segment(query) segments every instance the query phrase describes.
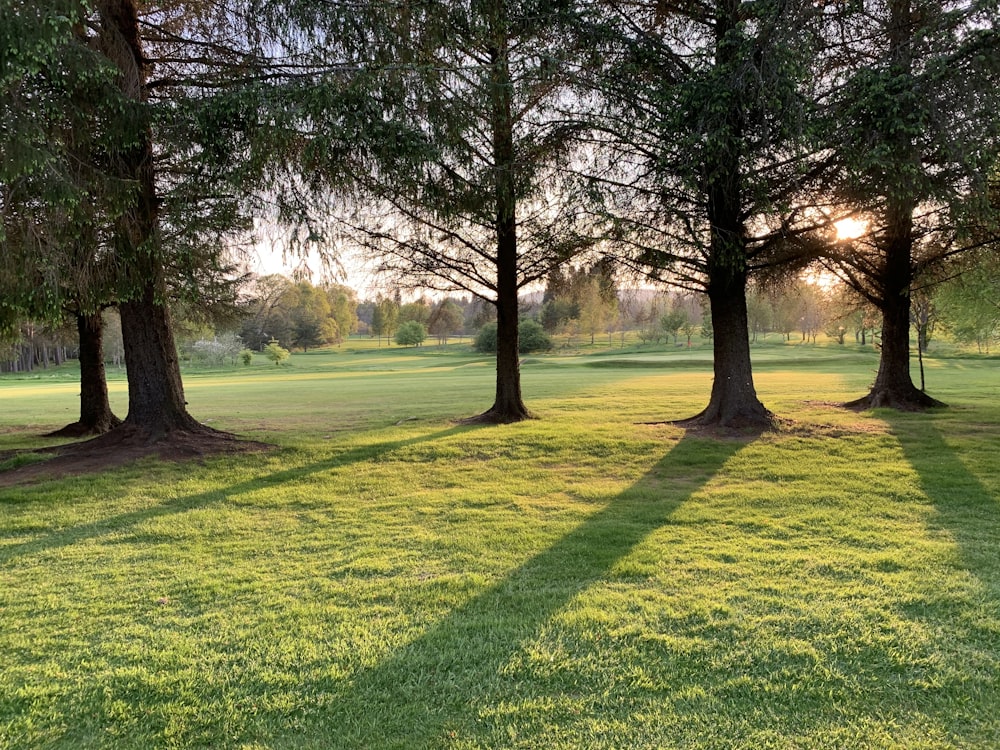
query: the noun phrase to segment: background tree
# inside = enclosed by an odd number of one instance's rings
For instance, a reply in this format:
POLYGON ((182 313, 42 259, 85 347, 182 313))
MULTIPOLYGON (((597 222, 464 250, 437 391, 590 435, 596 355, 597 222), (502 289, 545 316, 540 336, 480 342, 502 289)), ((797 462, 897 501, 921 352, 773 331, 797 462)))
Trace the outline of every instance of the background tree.
POLYGON ((263 354, 277 366, 290 359, 290 352, 281 346, 277 341, 272 339, 263 349, 263 354))
POLYGON ((420 346, 426 339, 427 331, 423 323, 417 320, 408 320, 401 323, 395 337, 396 343, 402 346, 420 346))
POLYGON ((423 297, 413 302, 401 305, 399 309, 399 318, 400 324, 409 321, 416 321, 421 323, 426 326, 430 318, 432 310, 431 307, 423 297))
POLYGON ((336 334, 334 338, 330 339, 330 343, 341 344, 348 336, 356 331, 358 323, 357 306, 357 297, 353 289, 339 284, 329 284, 325 288, 330 308, 330 314, 336 324, 336 334))
POLYGON ((336 321, 332 319, 332 313, 327 295, 324 290, 317 288, 307 281, 300 281, 292 286, 286 293, 289 317, 291 325, 289 344, 306 351, 310 348, 315 348, 336 339, 339 333, 336 321))
POLYGON ((289 299, 293 283, 286 277, 279 274, 272 274, 254 279, 246 290, 245 315, 240 327, 240 336, 246 345, 252 349, 261 351, 272 338, 281 342, 290 342, 292 338, 292 328, 289 299))
POLYGON ((589 335, 591 345, 595 340, 595 334, 604 332, 613 319, 617 308, 617 300, 609 301, 602 295, 600 280, 594 276, 586 276, 577 291, 576 304, 580 329, 584 333, 589 335))
POLYGON ((964 260, 961 274, 942 285, 934 297, 942 322, 958 342, 976 345, 980 353, 989 353, 990 349, 1000 338, 1000 268, 993 257, 983 254, 972 254, 964 260))
POLYGON ((461 308, 454 300, 446 298, 439 303, 433 310, 428 321, 428 331, 437 337, 439 344, 444 345, 450 335, 462 332, 464 324, 464 314, 461 308))
POLYGON ((388 340, 397 329, 399 322, 399 304, 394 300, 390 298, 381 298, 377 304, 377 318, 373 318, 373 329, 378 334, 380 333, 385 335, 388 340), (378 321, 376 325, 375 320, 378 321))
POLYGON ((673 339, 673 343, 676 344, 678 335, 688 318, 688 313, 684 306, 678 303, 678 298, 675 296, 672 304, 666 313, 661 316, 659 320, 659 326, 667 336, 673 339))
POLYGON ((772 310, 766 295, 758 288, 752 287, 748 290, 747 299, 748 326, 752 343, 756 343, 758 336, 769 332, 772 322, 772 310))

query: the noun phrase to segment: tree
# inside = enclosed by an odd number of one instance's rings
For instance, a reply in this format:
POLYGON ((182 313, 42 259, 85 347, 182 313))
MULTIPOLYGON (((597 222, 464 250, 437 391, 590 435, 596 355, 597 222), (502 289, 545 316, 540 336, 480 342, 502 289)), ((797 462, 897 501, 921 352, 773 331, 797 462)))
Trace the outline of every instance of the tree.
POLYGON ((421 298, 414 302, 402 304, 399 308, 399 314, 398 316, 400 324, 409 321, 418 321, 426 326, 430 318, 432 310, 430 306, 425 299, 421 298))
POLYGON ((823 15, 819 5, 807 0, 744 2, 737 0, 716 0, 704 3, 635 3, 621 7, 599 4, 606 11, 595 20, 594 42, 608 50, 598 85, 608 106, 605 127, 609 157, 595 179, 607 186, 607 208, 617 217, 618 241, 633 263, 659 278, 707 295, 710 305, 715 375, 708 406, 687 423, 767 429, 774 418, 757 397, 751 367, 746 296, 748 278, 784 264, 802 263, 807 247, 800 240, 824 220, 802 209, 819 198, 810 194, 824 165, 823 153, 811 144, 807 127, 816 98, 809 66, 814 56, 813 31, 823 15))
POLYGON ((948 258, 987 243, 999 242, 997 207, 989 202, 989 176, 995 173, 1000 147, 1000 33, 995 7, 989 3, 946 3, 927 0, 890 0, 883 5, 848 8, 842 27, 844 36, 835 40, 848 68, 831 102, 831 145, 837 147, 841 168, 836 195, 868 225, 860 237, 843 239, 830 245, 828 267, 882 313, 880 366, 870 391, 848 406, 910 409, 940 406, 940 402, 914 387, 910 373, 911 303, 915 280, 948 258))
POLYGON ((377 318, 373 318, 373 330, 377 335, 384 334, 388 340, 398 326, 399 316, 399 306, 397 302, 390 298, 383 298, 378 301, 377 306, 377 318))
POLYGON ((756 343, 758 335, 766 333, 770 329, 772 315, 769 303, 765 295, 758 288, 748 290, 747 301, 748 324, 751 335, 751 342, 756 343))
MULTIPOLYGON (((553 345, 551 338, 546 334, 543 327, 536 321, 528 319, 521 322, 521 330, 522 334, 519 338, 519 353, 527 353, 539 351, 549 351, 553 345)), ((495 353, 497 349, 497 325, 494 321, 484 325, 477 334, 474 343, 475 350, 485 353, 495 353)))
POLYGON ((409 320, 402 323, 396 333, 395 339, 397 344, 404 346, 418 346, 422 344, 426 338, 427 332, 424 324, 416 320, 409 320))
POLYGON ((290 352, 281 346, 277 341, 272 339, 264 348, 263 353, 269 359, 277 366, 290 359, 290 352))
POLYGON ((682 305, 678 304, 679 300, 675 297, 674 302, 666 313, 659 318, 659 325, 666 335, 672 338, 674 343, 676 344, 679 332, 688 319, 688 312, 682 305))
POLYGON ((299 281, 288 292, 288 311, 291 323, 291 335, 290 344, 300 348, 304 351, 317 347, 336 339, 338 329, 332 315, 327 294, 307 281, 299 281))
MULTIPOLYGON (((123 441, 147 447, 179 433, 214 439, 219 434, 197 423, 186 410, 167 302, 173 296, 209 287, 228 288, 219 262, 225 231, 239 224, 232 212, 234 191, 221 190, 207 159, 194 158, 191 151, 203 141, 189 130, 166 148, 158 147, 169 123, 189 123, 192 109, 154 101, 149 75, 151 57, 139 30, 152 28, 150 23, 140 24, 139 5, 133 0, 100 0, 91 4, 41 0, 35 3, 4 3, 5 32, 8 18, 50 35, 40 49, 57 64, 34 65, 41 57, 19 55, 13 38, 4 37, 3 54, 14 48, 13 65, 0 65, 5 72, 4 88, 32 87, 29 112, 46 141, 43 158, 48 174, 85 174, 84 189, 66 192, 58 205, 49 204, 44 211, 45 220, 75 229, 82 242, 63 245, 68 251, 52 255, 51 269, 80 269, 65 259, 80 247, 111 271, 102 288, 114 293, 78 311, 86 316, 114 301, 119 306, 129 384, 129 413, 124 423, 98 442, 80 450, 100 450, 123 441), (85 85, 95 85, 89 101, 78 96, 49 95, 64 86, 76 93, 85 85), (78 110, 82 100, 90 122, 66 121, 67 114, 78 110), (204 219, 209 213, 221 222, 211 226, 204 219), (83 196, 88 210, 78 211, 83 196)), ((39 163, 16 166, 0 180, 5 187, 37 171, 39 163)), ((186 66, 182 80, 191 83, 199 65, 209 57, 203 54, 186 66)), ((174 70, 185 66, 174 34, 170 40, 174 70)), ((68 285, 64 287, 96 296, 93 286, 68 285)), ((205 87, 192 86, 200 91, 196 99, 206 102, 205 87)), ((35 201, 48 192, 31 188, 35 201)), ((170 4, 166 2, 151 12, 151 17, 170 4)), ((220 158, 217 164, 243 162, 220 158)), ((19 138, 18 127, 5 131, 19 138)), ((193 4, 199 12, 208 5, 193 4)))
POLYGON ((347 286, 336 284, 326 286, 326 292, 331 310, 330 314, 336 324, 336 335, 328 341, 339 344, 348 336, 357 330, 358 319, 357 310, 358 305, 355 291, 347 286))
POLYGON ((578 318, 582 332, 589 334, 591 345, 595 340, 595 334, 604 331, 613 317, 614 307, 602 296, 599 278, 593 277, 586 277, 577 292, 576 305, 578 309, 578 318))
POLYGON ((942 322, 960 343, 975 343, 980 353, 990 351, 990 346, 1000 339, 1000 270, 994 259, 977 254, 963 262, 962 273, 941 286, 936 296, 936 302, 942 322))
POLYGON ((290 312, 290 293, 294 284, 286 277, 279 274, 271 274, 254 279, 248 287, 248 298, 245 304, 246 315, 241 323, 240 336, 247 346, 254 350, 261 351, 271 339, 290 343, 292 336, 292 322, 290 312))
POLYGON ((32 6, 3 4, 2 11, 4 34, 0 34, 0 118, 4 123, 0 136, 0 246, 4 260, 0 273, 0 333, 13 330, 24 316, 56 324, 68 315, 74 321, 79 341, 81 383, 79 420, 52 434, 76 437, 101 434, 121 422, 110 409, 104 372, 101 312, 114 301, 111 267, 101 246, 107 242, 112 219, 123 212, 128 200, 123 185, 97 163, 93 154, 106 152, 121 134, 114 120, 120 97, 109 65, 74 26, 82 21, 83 6, 58 10, 43 2, 32 6), (64 75, 68 67, 76 75, 64 75))
POLYGON ((461 332, 464 325, 464 315, 460 306, 453 299, 444 299, 435 307, 430 316, 427 330, 438 338, 439 344, 444 345, 447 341, 449 335, 461 332))
MULTIPOLYGON (((559 168, 569 160, 570 138, 578 120, 560 114, 574 53, 562 32, 573 5, 561 0, 540 0, 524 3, 507 0, 485 0, 474 4, 430 3, 414 13, 409 4, 355 3, 349 10, 358 25, 370 19, 371 86, 364 89, 370 101, 377 102, 379 130, 395 129, 392 148, 383 140, 362 175, 366 192, 380 201, 380 211, 367 206, 351 218, 354 238, 369 248, 381 272, 414 287, 467 291, 495 306, 498 329, 496 384, 494 404, 474 421, 511 423, 531 416, 522 401, 518 349, 518 292, 590 243, 580 230, 582 211, 569 173, 559 168)), ((330 13, 327 28, 336 28, 336 19, 330 13)))

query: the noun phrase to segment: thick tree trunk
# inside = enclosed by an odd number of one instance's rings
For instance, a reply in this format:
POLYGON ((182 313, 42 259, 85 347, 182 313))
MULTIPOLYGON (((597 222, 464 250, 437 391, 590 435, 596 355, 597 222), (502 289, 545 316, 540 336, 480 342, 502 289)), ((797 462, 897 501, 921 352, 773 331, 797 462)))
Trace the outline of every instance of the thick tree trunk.
POLYGON ((79 342, 80 386, 80 417, 78 421, 50 434, 53 437, 79 437, 103 434, 122 423, 120 419, 112 412, 109 401, 104 362, 103 341, 103 323, 101 312, 87 315, 76 314, 79 342))
POLYGON ((881 305, 883 316, 882 341, 879 368, 869 394, 845 405, 852 408, 889 408, 912 411, 945 405, 919 390, 913 383, 910 371, 910 300, 907 280, 907 290, 896 290, 897 294, 887 294, 881 305))
POLYGON ((716 278, 709 288, 713 329, 714 379, 709 405, 700 413, 680 423, 686 425, 715 426, 740 429, 768 429, 774 425, 774 416, 758 399, 753 381, 748 331, 745 280, 742 274, 732 274, 725 278, 716 278))
POLYGON ((129 392, 129 410, 124 425, 139 428, 153 438, 175 430, 195 431, 205 429, 187 413, 177 354, 169 322, 169 315, 166 306, 156 301, 151 289, 147 289, 141 298, 119 304, 129 392))
MULTIPOLYGON (((742 139, 746 124, 739 104, 729 103, 725 121, 714 135, 721 140, 712 151, 712 159, 705 166, 705 184, 710 235, 706 270, 713 329, 714 379, 709 405, 700 413, 680 423, 687 425, 763 430, 773 427, 774 417, 757 398, 752 376, 746 290, 748 261, 745 230, 742 217, 743 206, 742 139)), ((740 0, 726 0, 719 4, 715 32, 716 66, 724 70, 737 67, 739 52, 732 42, 732 32, 740 22, 740 0)))
MULTIPOLYGON (((522 399, 521 389, 516 272, 516 260, 510 256, 516 254, 516 245, 512 248, 508 247, 499 257, 507 267, 498 269, 497 332, 496 394, 494 404, 490 409, 472 420, 499 423, 511 423, 524 420, 531 417, 522 399)), ((506 238, 505 244, 512 244, 512 236, 506 238)))

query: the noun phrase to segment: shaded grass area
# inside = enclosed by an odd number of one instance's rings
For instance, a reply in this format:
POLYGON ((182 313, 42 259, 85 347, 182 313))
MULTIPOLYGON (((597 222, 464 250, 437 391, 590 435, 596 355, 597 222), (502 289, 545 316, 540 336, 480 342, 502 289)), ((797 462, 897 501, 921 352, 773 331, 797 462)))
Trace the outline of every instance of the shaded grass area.
POLYGON ((795 423, 756 440, 715 440, 640 421, 694 411, 708 395, 705 372, 577 367, 565 362, 526 367, 526 391, 543 419, 501 428, 454 426, 447 419, 490 392, 491 378, 456 359, 451 367, 371 378, 289 379, 272 389, 264 382, 211 377, 190 389, 192 404, 230 430, 226 406, 254 404, 261 429, 284 447, 274 454, 216 458, 182 467, 148 461, 103 475, 0 492, 0 746, 13 748, 146 747, 297 748, 893 748, 994 747, 1000 745, 1000 513, 1000 473, 995 460, 1000 411, 986 388, 995 374, 983 364, 943 365, 935 374, 953 409, 928 415, 856 414, 822 405, 846 397, 870 374, 852 362, 831 373, 763 367, 757 378, 764 401, 795 423))

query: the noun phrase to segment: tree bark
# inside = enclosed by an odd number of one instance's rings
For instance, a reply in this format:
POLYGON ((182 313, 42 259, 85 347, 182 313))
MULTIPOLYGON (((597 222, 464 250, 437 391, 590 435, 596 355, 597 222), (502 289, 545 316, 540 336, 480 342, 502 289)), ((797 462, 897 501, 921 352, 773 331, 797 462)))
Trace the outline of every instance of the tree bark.
POLYGON ((910 264, 912 239, 907 228, 912 223, 900 217, 894 224, 896 238, 887 242, 885 275, 883 279, 882 318, 882 337, 879 368, 874 382, 868 394, 844 405, 851 408, 890 408, 912 411, 945 405, 920 390, 913 383, 910 371, 910 293, 911 277, 910 264))
POLYGON ((120 419, 112 412, 109 401, 104 361, 103 342, 103 323, 101 312, 87 315, 76 313, 79 344, 80 383, 80 419, 48 435, 52 437, 80 437, 104 434, 121 423, 120 419))
POLYGON ((492 5, 490 19, 496 46, 490 50, 492 75, 491 86, 491 124, 492 128, 496 218, 497 320, 497 357, 495 402, 489 410, 469 421, 511 423, 531 418, 521 395, 518 318, 518 263, 515 172, 516 166, 513 132, 513 108, 507 46, 507 22, 503 0, 492 5))
POLYGON ((188 414, 185 400, 177 355, 166 306, 156 301, 151 289, 146 289, 141 297, 119 304, 129 393, 129 410, 124 425, 142 429, 152 439, 177 430, 196 431, 206 429, 188 414))
POLYGON ((713 362, 714 378, 709 404, 703 411, 680 423, 686 425, 715 426, 740 429, 768 429, 774 425, 774 415, 764 407, 757 396, 753 380, 747 322, 745 275, 736 273, 725 276, 718 274, 709 287, 709 294, 713 331, 713 362))
MULTIPOLYGON (((507 261, 508 269, 498 268, 497 335, 496 391, 494 405, 475 420, 502 423, 511 423, 528 419, 531 415, 523 402, 521 391, 520 372, 519 331, 516 274, 516 261, 507 261), (513 277, 503 281, 504 277, 513 277)), ((517 250, 508 249, 502 258, 517 250)))

